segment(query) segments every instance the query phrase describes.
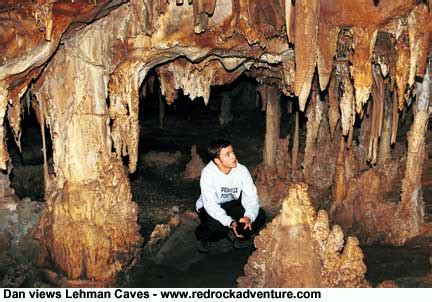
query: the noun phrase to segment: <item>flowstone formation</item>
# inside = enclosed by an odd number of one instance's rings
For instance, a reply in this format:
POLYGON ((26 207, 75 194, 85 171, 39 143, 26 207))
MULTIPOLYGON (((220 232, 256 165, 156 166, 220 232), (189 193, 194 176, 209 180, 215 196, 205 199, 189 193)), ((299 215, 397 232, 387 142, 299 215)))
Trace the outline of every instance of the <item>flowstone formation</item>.
POLYGON ((365 287, 369 285, 365 278, 366 267, 363 261, 363 254, 356 237, 348 237, 345 241, 342 229, 337 224, 330 227, 327 213, 321 209, 317 214, 312 205, 307 185, 301 183, 290 186, 287 197, 283 201, 281 213, 255 238, 255 245, 257 249, 249 259, 244 269, 245 275, 238 279, 238 286, 243 287, 281 287, 290 288, 313 287, 365 287))

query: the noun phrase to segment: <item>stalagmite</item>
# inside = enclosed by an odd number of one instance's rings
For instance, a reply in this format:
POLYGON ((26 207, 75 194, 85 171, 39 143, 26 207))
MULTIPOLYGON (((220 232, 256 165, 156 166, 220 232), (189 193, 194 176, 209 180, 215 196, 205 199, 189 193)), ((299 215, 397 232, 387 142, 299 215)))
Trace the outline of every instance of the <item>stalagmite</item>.
POLYGON ((159 128, 163 129, 164 128, 165 110, 165 101, 160 91, 158 90, 159 115, 159 128))
POLYGON ((265 144, 263 154, 264 161, 264 165, 271 169, 275 168, 276 162, 277 147, 277 143, 279 139, 280 129, 280 121, 281 111, 279 99, 280 93, 277 88, 271 85, 260 85, 258 89, 262 99, 264 99, 267 105, 266 108, 266 121, 265 144))
POLYGON ((344 243, 344 235, 340 227, 335 225, 330 229, 327 213, 322 209, 317 215, 313 207, 305 184, 294 184, 289 187, 288 196, 284 198, 281 214, 272 220, 255 240, 256 250, 249 259, 244 269, 244 275, 237 280, 240 287, 360 287, 368 285, 364 277, 366 267, 363 262, 363 254, 356 237, 349 237, 344 243))
POLYGON ((308 0, 297 2, 295 6, 295 37, 303 37, 300 39, 296 39, 295 48, 295 61, 296 67, 294 89, 295 93, 299 98, 299 106, 301 111, 304 111, 311 88, 313 76, 315 71, 316 60, 318 25, 319 13, 319 5, 320 1, 316 0, 308 0))
POLYGON ((401 202, 398 211, 398 215, 404 222, 400 229, 400 244, 420 231, 420 225, 424 219, 424 213, 423 196, 421 186, 421 181, 423 166, 425 147, 425 137, 429 116, 428 109, 431 95, 430 92, 430 63, 422 82, 417 82, 417 100, 414 105, 414 120, 408 135, 408 146, 405 173, 402 183, 401 193, 401 202))
POLYGON ((197 152, 197 148, 194 144, 191 149, 191 159, 186 165, 186 166, 184 174, 184 179, 189 180, 199 180, 200 178, 201 172, 205 165, 203 161, 197 152))
POLYGON ((354 27, 353 30, 354 55, 352 63, 352 68, 351 73, 354 81, 355 93, 355 109, 357 113, 361 113, 364 104, 367 102, 372 86, 372 64, 371 60, 377 34, 377 29, 373 27, 354 27))

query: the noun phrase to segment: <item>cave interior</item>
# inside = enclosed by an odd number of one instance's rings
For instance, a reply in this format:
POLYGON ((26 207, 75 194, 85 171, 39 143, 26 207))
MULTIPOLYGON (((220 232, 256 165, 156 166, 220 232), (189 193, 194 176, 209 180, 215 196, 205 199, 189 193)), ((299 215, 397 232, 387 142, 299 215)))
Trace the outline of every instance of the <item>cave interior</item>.
POLYGON ((431 64, 432 2, 411 0, 268 0, 4 0, 0 5, 0 281, 2 287, 99 287, 103 286, 146 287, 432 287, 432 139, 431 64), (218 242, 210 254, 198 253, 193 230, 199 222, 195 209, 201 170, 208 161, 206 151, 209 142, 218 137, 232 141, 238 160, 248 168, 254 179, 262 207, 267 213, 267 223, 254 242, 254 247, 234 249, 227 241, 218 242))

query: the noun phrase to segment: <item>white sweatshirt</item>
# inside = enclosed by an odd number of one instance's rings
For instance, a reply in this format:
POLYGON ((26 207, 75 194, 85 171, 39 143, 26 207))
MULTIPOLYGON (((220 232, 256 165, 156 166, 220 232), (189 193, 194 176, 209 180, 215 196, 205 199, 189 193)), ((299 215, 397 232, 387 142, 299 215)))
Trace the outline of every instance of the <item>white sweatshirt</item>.
POLYGON ((203 207, 211 217, 219 221, 223 225, 229 227, 233 219, 226 214, 225 210, 221 208, 221 204, 240 198, 240 193, 242 193, 242 198, 241 202, 245 210, 244 216, 249 217, 252 222, 256 219, 259 209, 259 202, 256 188, 254 184, 251 176, 248 170, 245 166, 238 163, 236 167, 231 170, 229 174, 224 174, 213 161, 210 161, 202 171, 200 180, 201 194, 196 203, 196 209, 198 210, 203 207))

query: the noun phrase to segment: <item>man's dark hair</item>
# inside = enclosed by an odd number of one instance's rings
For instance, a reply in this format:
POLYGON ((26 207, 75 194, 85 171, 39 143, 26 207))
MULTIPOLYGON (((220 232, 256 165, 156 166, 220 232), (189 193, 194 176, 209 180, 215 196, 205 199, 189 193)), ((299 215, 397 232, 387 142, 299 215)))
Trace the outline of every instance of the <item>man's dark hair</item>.
POLYGON ((209 160, 214 161, 214 159, 219 157, 222 149, 227 147, 231 145, 231 142, 227 141, 229 140, 221 139, 217 139, 210 142, 210 143, 207 150, 208 152, 209 160))

